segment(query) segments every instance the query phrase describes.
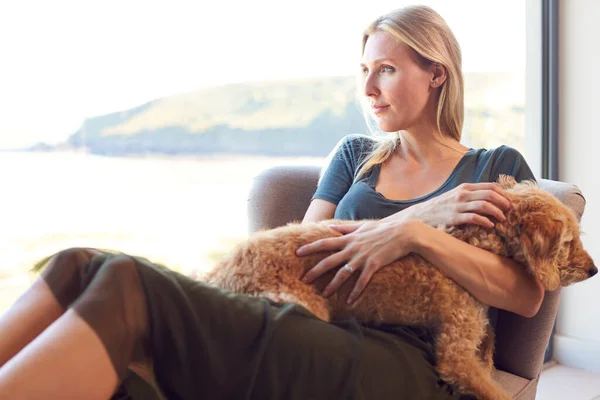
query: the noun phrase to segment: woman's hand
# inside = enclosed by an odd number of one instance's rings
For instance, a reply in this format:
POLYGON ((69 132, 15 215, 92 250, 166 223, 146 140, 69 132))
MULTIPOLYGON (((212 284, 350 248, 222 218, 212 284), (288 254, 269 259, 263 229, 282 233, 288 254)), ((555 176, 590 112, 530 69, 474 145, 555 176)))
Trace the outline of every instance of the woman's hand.
POLYGON ((504 213, 510 209, 510 203, 501 187, 494 183, 475 183, 471 184, 465 183, 441 195, 419 204, 412 206, 405 210, 386 219, 392 220, 400 217, 417 219, 431 226, 447 225, 451 226, 465 224, 475 224, 490 228, 494 226, 491 216, 499 221, 505 221, 504 213))
POLYGON ((377 221, 359 222, 355 224, 335 226, 336 230, 346 234, 344 236, 319 240, 301 247, 297 251, 297 256, 303 256, 322 251, 338 251, 320 262, 306 273, 303 279, 308 284, 328 271, 343 265, 338 271, 332 280, 324 290, 323 295, 327 297, 334 293, 354 272, 360 275, 352 291, 348 297, 347 302, 352 303, 358 298, 371 279, 375 272, 413 251, 414 239, 420 221, 407 220, 403 221, 377 221))

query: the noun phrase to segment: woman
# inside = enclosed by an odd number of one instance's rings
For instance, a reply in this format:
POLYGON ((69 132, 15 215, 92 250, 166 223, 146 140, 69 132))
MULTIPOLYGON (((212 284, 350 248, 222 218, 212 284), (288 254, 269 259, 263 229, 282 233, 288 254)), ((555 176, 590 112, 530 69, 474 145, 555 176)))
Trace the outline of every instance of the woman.
MULTIPOLYGON (((400 326, 366 327, 351 319, 325 324, 300 307, 222 292, 136 257, 103 254, 89 249, 70 249, 53 257, 41 276, 0 320, 0 398, 68 398, 105 399, 111 396, 131 365, 154 366, 158 386, 168 399, 258 399, 465 399, 435 373, 431 339, 427 330, 400 326)), ((468 245, 430 227, 437 224, 494 223, 510 205, 501 191, 490 183, 499 173, 508 173, 520 180, 534 177, 523 159, 515 150, 505 147, 490 151, 469 149, 459 143, 463 114, 463 88, 459 47, 453 35, 439 15, 427 7, 410 7, 377 19, 364 33, 362 62, 364 97, 369 103, 380 131, 394 132, 380 142, 365 136, 348 136, 334 152, 304 219, 315 221, 335 216, 341 218, 382 218, 377 221, 337 229, 347 235, 310 244, 298 250, 300 256, 324 249, 338 250, 306 274, 309 281, 328 270, 343 265, 324 293, 329 296, 352 273, 362 274, 349 301, 359 295, 375 271, 410 252, 418 252, 485 303, 527 316, 534 315, 542 300, 543 288, 514 263, 468 245)))
POLYGON ((349 300, 354 301, 376 271, 412 251, 418 252, 486 304, 527 316, 535 315, 543 298, 542 286, 513 262, 468 245, 431 227, 442 224, 453 225, 468 223, 493 226, 493 219, 502 220, 510 204, 494 184, 474 182, 494 182, 500 173, 512 175, 518 180, 535 179, 524 158, 515 150, 504 146, 489 151, 470 149, 460 144, 463 116, 463 85, 459 45, 447 25, 433 10, 425 7, 412 7, 377 19, 366 31, 363 38, 363 59, 362 63, 364 96, 380 129, 393 134, 381 139, 356 135, 345 138, 338 147, 322 177, 304 220, 308 222, 332 218, 347 219, 383 219, 375 223, 336 226, 339 232, 352 234, 338 238, 319 241, 299 249, 299 256, 325 250, 339 250, 336 254, 324 260, 306 275, 306 280, 311 281, 328 270, 344 264, 324 293, 330 295, 354 272, 360 270, 360 279, 349 300))

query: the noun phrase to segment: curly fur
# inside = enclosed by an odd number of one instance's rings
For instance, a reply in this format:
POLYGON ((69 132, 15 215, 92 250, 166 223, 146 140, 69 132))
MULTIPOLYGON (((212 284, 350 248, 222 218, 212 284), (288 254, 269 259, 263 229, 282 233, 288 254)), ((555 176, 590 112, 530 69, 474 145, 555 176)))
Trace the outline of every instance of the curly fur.
MULTIPOLYGON (((482 399, 509 399, 509 397, 492 379, 494 339, 487 315, 488 308, 419 255, 411 254, 378 271, 358 300, 351 307, 344 302, 359 274, 353 274, 334 295, 327 299, 319 294, 337 271, 330 271, 311 285, 303 283, 299 278, 331 252, 323 252, 299 258, 295 253, 300 246, 321 239, 341 235, 327 226, 332 223, 356 222, 330 220, 307 224, 293 223, 283 227, 257 233, 238 246, 223 260, 201 279, 207 283, 234 292, 265 297, 277 302, 292 302, 303 306, 324 321, 351 316, 362 322, 428 326, 435 332, 436 367, 442 378, 455 385, 464 393, 471 393, 482 399)), ((512 206, 505 222, 497 222, 494 228, 469 225, 454 227, 438 227, 459 239, 499 255, 510 257, 524 265, 530 273, 537 275, 547 291, 589 278, 596 269, 590 256, 583 248, 580 238, 579 225, 572 211, 551 195, 530 182, 517 183, 510 177, 502 176, 498 181, 510 198, 512 206)))

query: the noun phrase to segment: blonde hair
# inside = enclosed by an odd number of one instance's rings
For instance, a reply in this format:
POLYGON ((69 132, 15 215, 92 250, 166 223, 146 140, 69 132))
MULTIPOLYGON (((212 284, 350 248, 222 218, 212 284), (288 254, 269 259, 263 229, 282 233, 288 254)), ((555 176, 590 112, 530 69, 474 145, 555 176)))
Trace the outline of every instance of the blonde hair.
MULTIPOLYGON (((462 71, 462 63, 460 46, 451 30, 442 17, 434 10, 426 6, 410 6, 386 14, 373 21, 363 33, 362 50, 363 53, 369 36, 379 31, 383 31, 412 48, 423 60, 425 64, 439 64, 446 68, 447 76, 441 87, 437 104, 436 121, 437 127, 441 134, 460 141, 464 117, 464 87, 462 71)), ((395 152, 400 142, 400 136, 399 131, 382 137, 375 136, 377 142, 372 150, 361 163, 355 179, 359 178, 373 166, 384 162, 395 152)), ((370 118, 366 117, 368 124, 370 118)))

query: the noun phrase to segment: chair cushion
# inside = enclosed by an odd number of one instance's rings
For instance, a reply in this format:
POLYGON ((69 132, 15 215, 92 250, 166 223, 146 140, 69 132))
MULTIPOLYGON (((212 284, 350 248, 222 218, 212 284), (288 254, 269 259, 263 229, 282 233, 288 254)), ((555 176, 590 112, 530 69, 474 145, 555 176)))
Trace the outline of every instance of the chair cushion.
POLYGON ((497 382, 516 400, 534 400, 537 388, 538 378, 530 380, 499 370, 495 370, 493 373, 493 379, 497 382))

